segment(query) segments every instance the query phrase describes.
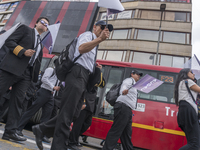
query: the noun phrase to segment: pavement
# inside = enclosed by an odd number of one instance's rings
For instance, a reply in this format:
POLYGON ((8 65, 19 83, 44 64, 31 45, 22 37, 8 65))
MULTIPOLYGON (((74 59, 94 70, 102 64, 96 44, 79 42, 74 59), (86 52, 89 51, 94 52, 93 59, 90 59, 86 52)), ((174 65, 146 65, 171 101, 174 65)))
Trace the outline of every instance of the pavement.
MULTIPOLYGON (((0 150, 38 150, 37 146, 35 142, 35 137, 32 132, 33 131, 23 130, 24 137, 28 138, 27 139, 27 141, 23 142, 12 141, 4 140, 1 138, 4 132, 4 128, 5 124, 4 123, 1 127, 0 125, 0 150)), ((79 149, 84 150, 99 150, 103 147, 99 145, 101 144, 99 143, 103 140, 88 137, 87 141, 90 142, 87 144, 81 143, 84 144, 83 147, 79 147, 79 149)), ((44 142, 43 143, 44 150, 50 150, 51 144, 52 143, 48 143, 44 142)), ((52 141, 52 137, 50 140, 52 141)), ((80 141, 81 142, 82 142, 81 138, 80 141)))

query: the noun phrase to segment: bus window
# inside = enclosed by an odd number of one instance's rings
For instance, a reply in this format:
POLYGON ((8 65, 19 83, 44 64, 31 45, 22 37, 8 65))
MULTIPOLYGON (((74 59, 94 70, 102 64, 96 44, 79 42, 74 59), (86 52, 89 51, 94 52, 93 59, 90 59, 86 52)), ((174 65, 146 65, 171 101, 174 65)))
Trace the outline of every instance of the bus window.
POLYGON ((103 96, 103 101, 101 102, 100 111, 99 115, 104 116, 106 115, 107 116, 113 115, 114 113, 113 107, 105 100, 105 95, 110 89, 114 84, 122 82, 122 80, 124 69, 115 68, 111 68, 110 71, 108 78, 108 80, 105 87, 104 86, 105 92, 104 92, 105 94, 103 96))
MULTIPOLYGON (((138 91, 138 98, 141 99, 151 100, 156 101, 160 101, 165 102, 174 103, 173 98, 174 85, 175 83, 176 74, 172 73, 168 73, 159 71, 146 70, 138 69, 136 69, 143 73, 143 77, 144 76, 147 74, 152 76, 164 82, 164 83, 154 90, 152 92, 148 93, 144 93, 140 91, 138 91)), ((132 69, 131 67, 130 70, 132 69)))

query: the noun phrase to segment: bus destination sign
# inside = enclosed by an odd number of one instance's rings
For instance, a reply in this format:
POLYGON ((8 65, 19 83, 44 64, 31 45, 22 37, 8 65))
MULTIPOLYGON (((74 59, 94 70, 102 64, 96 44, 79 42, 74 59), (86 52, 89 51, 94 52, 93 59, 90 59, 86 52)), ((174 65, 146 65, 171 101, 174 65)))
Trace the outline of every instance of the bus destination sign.
POLYGON ((164 82, 170 83, 174 83, 174 77, 173 76, 163 75, 159 75, 159 79, 164 82))

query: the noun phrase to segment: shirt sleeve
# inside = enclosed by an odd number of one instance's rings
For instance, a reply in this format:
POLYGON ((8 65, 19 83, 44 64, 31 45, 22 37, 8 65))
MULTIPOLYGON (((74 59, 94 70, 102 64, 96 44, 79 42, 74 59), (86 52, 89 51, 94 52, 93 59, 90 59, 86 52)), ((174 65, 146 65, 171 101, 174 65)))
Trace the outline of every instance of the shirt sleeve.
POLYGON ((54 86, 49 80, 51 76, 53 73, 54 69, 52 68, 47 68, 44 73, 41 81, 43 82, 41 83, 47 84, 53 91, 54 86))
POLYGON ((92 41, 92 33, 90 32, 86 32, 80 36, 78 42, 78 47, 85 43, 92 41))
POLYGON ((121 86, 120 90, 120 94, 122 94, 123 91, 128 89, 134 84, 132 79, 130 78, 128 78, 124 80, 121 86))
POLYGON ((188 86, 190 87, 196 84, 195 82, 190 79, 188 79, 188 86))

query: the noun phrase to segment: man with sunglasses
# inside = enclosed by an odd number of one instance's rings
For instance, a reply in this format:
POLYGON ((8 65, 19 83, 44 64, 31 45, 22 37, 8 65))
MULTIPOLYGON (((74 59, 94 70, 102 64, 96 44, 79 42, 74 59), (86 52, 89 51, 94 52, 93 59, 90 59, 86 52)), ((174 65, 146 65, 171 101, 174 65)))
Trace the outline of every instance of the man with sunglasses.
POLYGON ((32 80, 33 82, 37 82, 40 67, 43 53, 42 50, 42 46, 40 42, 40 36, 43 32, 47 31, 47 26, 49 22, 48 18, 44 17, 41 17, 37 19, 34 29, 31 28, 23 24, 19 27, 9 36, 5 42, 5 44, 1 47, 0 51, 2 51, 5 53, 1 53, 0 58, 1 62, 0 63, 0 98, 4 94, 9 87, 12 86, 11 97, 10 99, 8 115, 4 133, 2 139, 8 140, 10 139, 18 141, 25 141, 26 138, 19 136, 16 132, 17 125, 21 115, 22 109, 22 104, 24 100, 26 92, 32 80))

